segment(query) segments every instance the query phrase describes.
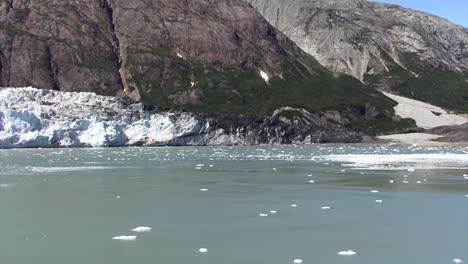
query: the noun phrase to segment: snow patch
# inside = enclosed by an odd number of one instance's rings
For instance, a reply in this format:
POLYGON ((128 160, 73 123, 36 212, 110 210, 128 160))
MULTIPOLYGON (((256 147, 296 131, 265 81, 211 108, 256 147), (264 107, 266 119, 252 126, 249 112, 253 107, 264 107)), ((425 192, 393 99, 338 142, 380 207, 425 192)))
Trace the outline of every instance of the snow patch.
POLYGON ((418 126, 427 129, 442 126, 449 126, 460 125, 468 122, 468 117, 447 112, 447 111, 439 107, 430 104, 415 100, 404 97, 383 92, 383 94, 392 99, 398 102, 398 104, 395 108, 396 114, 404 118, 411 118, 415 120, 418 126))
POLYGON ((269 83, 270 78, 269 74, 268 74, 262 70, 260 70, 260 74, 261 78, 265 80, 265 82, 269 83))

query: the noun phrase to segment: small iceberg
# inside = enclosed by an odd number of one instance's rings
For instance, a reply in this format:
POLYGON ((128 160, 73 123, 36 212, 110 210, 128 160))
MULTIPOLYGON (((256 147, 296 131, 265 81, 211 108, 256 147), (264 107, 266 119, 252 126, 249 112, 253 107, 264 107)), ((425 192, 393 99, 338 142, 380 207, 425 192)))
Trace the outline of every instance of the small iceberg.
POLYGON ((338 252, 338 255, 343 256, 351 256, 356 255, 356 252, 355 252, 351 250, 346 250, 348 251, 342 251, 338 252))
POLYGON ((295 264, 302 264, 303 262, 303 260, 301 259, 296 259, 292 262, 295 264))
POLYGON ((116 236, 111 239, 113 240, 128 241, 135 241, 137 238, 137 236, 116 236))
POLYGON ((199 251, 201 253, 207 253, 208 251, 208 249, 206 248, 200 248, 199 251))
POLYGON ((150 227, 140 226, 142 227, 137 227, 133 229, 131 229, 131 231, 140 233, 151 232, 152 230, 152 228, 150 227))

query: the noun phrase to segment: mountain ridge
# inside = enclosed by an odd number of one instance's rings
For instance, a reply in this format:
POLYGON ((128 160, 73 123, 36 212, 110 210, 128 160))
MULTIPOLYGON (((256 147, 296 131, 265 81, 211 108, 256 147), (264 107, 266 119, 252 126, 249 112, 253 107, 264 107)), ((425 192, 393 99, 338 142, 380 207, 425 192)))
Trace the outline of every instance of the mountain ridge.
POLYGON ((361 0, 330 1, 318 0, 313 1, 297 0, 284 1, 274 0, 247 0, 271 23, 289 37, 331 71, 349 74, 367 85, 383 90, 392 91, 404 96, 424 101, 456 111, 468 112, 468 28, 453 24, 447 20, 430 14, 401 7, 397 5, 361 0))

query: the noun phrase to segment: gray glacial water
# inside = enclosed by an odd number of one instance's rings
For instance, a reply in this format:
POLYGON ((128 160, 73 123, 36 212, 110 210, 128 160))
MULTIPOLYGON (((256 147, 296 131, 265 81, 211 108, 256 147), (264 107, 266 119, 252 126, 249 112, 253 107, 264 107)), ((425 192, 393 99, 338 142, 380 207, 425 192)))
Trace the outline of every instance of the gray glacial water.
POLYGON ((303 259, 303 263, 349 263, 369 264, 422 263, 427 264, 453 263, 454 258, 468 262, 468 180, 463 175, 468 173, 468 149, 460 147, 427 148, 383 145, 319 145, 310 147, 245 147, 68 149, 0 150, 0 263, 5 264, 125 264, 162 263, 225 264, 292 263, 296 259, 303 259), (137 233, 129 230, 141 226, 152 227, 151 233, 137 233), (135 241, 118 241, 112 237, 136 235, 135 241), (354 256, 342 256, 337 253, 349 250, 356 252, 354 256), (207 254, 199 253, 199 248, 208 248, 207 254))

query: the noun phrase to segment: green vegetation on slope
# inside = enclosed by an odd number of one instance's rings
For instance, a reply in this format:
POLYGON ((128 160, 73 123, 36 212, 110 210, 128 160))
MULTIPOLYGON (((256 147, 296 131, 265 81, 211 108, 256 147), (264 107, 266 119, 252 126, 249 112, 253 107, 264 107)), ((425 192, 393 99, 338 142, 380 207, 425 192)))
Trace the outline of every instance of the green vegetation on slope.
MULTIPOLYGON (((152 83, 139 79, 137 87, 151 87, 139 90, 145 102, 173 109, 181 109, 200 112, 231 112, 261 115, 271 115, 275 109, 287 106, 298 108, 303 108, 310 112, 343 111, 354 109, 360 109, 365 112, 366 106, 373 106, 382 114, 378 118, 371 120, 366 119, 364 112, 359 116, 355 129, 373 135, 393 131, 397 128, 413 127, 415 123, 394 121, 392 117, 396 103, 375 90, 365 86, 353 78, 345 75, 336 76, 322 68, 315 69, 312 75, 299 61, 293 61, 284 71, 281 77, 273 76, 267 84, 255 70, 241 70, 234 68, 221 68, 205 62, 194 60, 179 60, 180 63, 170 65, 170 69, 175 72, 174 78, 182 80, 178 87, 152 83), (200 96, 200 103, 176 104, 167 98, 171 96, 195 90, 200 96), (196 86, 190 88, 190 79, 183 76, 191 75, 186 71, 189 66, 196 86)), ((151 67, 161 67, 157 63, 151 67)))
POLYGON ((367 75, 365 81, 371 85, 379 87, 388 87, 403 96, 423 101, 457 112, 468 112, 468 71, 462 72, 455 72, 442 70, 438 70, 422 66, 417 54, 413 53, 402 53, 400 59, 407 69, 405 69, 395 63, 387 56, 387 62, 390 70, 388 73, 384 73, 377 75, 367 75), (409 71, 411 71, 418 75, 416 76, 409 71))

